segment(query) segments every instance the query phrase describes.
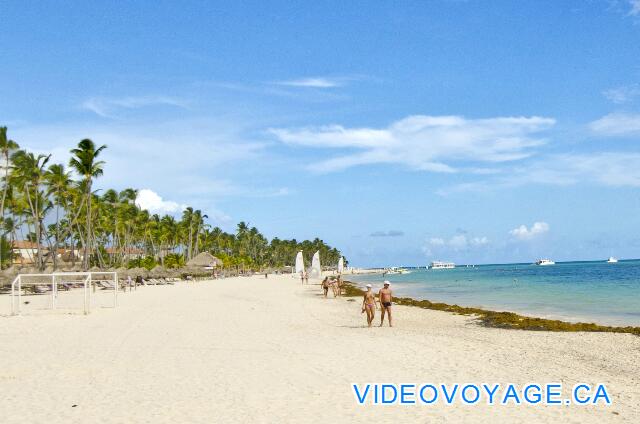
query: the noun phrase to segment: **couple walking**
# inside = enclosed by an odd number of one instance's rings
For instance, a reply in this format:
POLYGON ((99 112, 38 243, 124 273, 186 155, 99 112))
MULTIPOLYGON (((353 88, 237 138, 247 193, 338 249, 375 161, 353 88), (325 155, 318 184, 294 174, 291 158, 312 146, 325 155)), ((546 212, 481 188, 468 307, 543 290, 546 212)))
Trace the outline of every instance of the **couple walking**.
MULTIPOLYGON (((390 281, 385 280, 383 284, 383 288, 379 290, 378 295, 381 311, 381 319, 380 326, 382 326, 384 322, 385 312, 388 316, 389 326, 392 327, 392 313, 391 309, 392 303, 392 291, 390 288, 390 281)), ((372 290, 372 284, 367 284, 367 290, 363 296, 362 313, 366 312, 368 325, 370 328, 375 317, 376 303, 376 298, 375 294, 372 290)))

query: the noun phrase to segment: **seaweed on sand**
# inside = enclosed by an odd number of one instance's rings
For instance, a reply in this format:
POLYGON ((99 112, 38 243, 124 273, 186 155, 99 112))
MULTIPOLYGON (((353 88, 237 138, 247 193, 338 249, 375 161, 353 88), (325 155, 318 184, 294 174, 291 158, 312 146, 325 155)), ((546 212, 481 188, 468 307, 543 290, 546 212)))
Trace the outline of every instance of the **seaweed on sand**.
MULTIPOLYGON (((394 297, 395 304, 449 312, 467 316, 475 316, 478 322, 483 326, 495 328, 513 329, 539 331, 574 332, 601 332, 628 333, 640 336, 640 327, 622 327, 604 326, 593 323, 571 323, 563 321, 524 316, 512 312, 494 311, 477 308, 433 302, 426 300, 417 300, 410 298, 402 298, 394 297)), ((345 281, 344 289, 347 296, 362 296, 364 291, 349 281, 345 281)))

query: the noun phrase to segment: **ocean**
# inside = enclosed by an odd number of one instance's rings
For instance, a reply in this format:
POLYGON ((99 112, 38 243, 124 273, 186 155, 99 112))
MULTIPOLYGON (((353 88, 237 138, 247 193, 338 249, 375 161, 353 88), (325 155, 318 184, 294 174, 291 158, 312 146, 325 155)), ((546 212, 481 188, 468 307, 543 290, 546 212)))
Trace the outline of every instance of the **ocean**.
POLYGON ((625 326, 640 326, 640 260, 627 260, 611 264, 604 261, 592 262, 566 262, 548 266, 539 266, 530 264, 478 265, 474 267, 459 266, 454 269, 444 270, 409 269, 409 274, 377 275, 349 275, 345 278, 361 285, 372 283, 375 291, 386 278, 391 282, 395 297, 407 297, 500 311, 511 311, 525 315, 576 322, 593 322, 604 325, 625 326))

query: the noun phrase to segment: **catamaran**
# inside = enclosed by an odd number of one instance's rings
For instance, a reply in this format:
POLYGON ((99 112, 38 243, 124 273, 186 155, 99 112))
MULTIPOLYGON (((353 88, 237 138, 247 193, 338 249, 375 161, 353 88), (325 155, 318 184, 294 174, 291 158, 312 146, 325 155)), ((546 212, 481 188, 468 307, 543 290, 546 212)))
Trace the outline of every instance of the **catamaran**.
POLYGON ((451 269, 455 268, 455 264, 452 262, 432 261, 428 268, 431 269, 451 269))
POLYGON ((545 266, 550 265, 554 265, 555 263, 555 262, 549 259, 540 259, 536 261, 536 265, 545 266))

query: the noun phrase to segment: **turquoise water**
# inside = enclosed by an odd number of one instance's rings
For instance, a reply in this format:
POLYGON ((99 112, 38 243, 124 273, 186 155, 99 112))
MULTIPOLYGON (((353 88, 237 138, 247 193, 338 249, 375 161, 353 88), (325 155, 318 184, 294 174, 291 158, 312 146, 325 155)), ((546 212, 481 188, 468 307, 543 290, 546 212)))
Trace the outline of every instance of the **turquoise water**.
POLYGON ((640 326, 640 260, 629 260, 611 264, 604 262, 569 262, 548 266, 538 266, 529 264, 481 265, 474 268, 460 267, 450 270, 435 270, 413 269, 410 274, 349 276, 349 280, 362 284, 370 282, 377 288, 384 279, 391 280, 395 296, 434 301, 495 310, 503 310, 552 319, 560 319, 573 322, 594 322, 605 325, 627 325, 640 326))

